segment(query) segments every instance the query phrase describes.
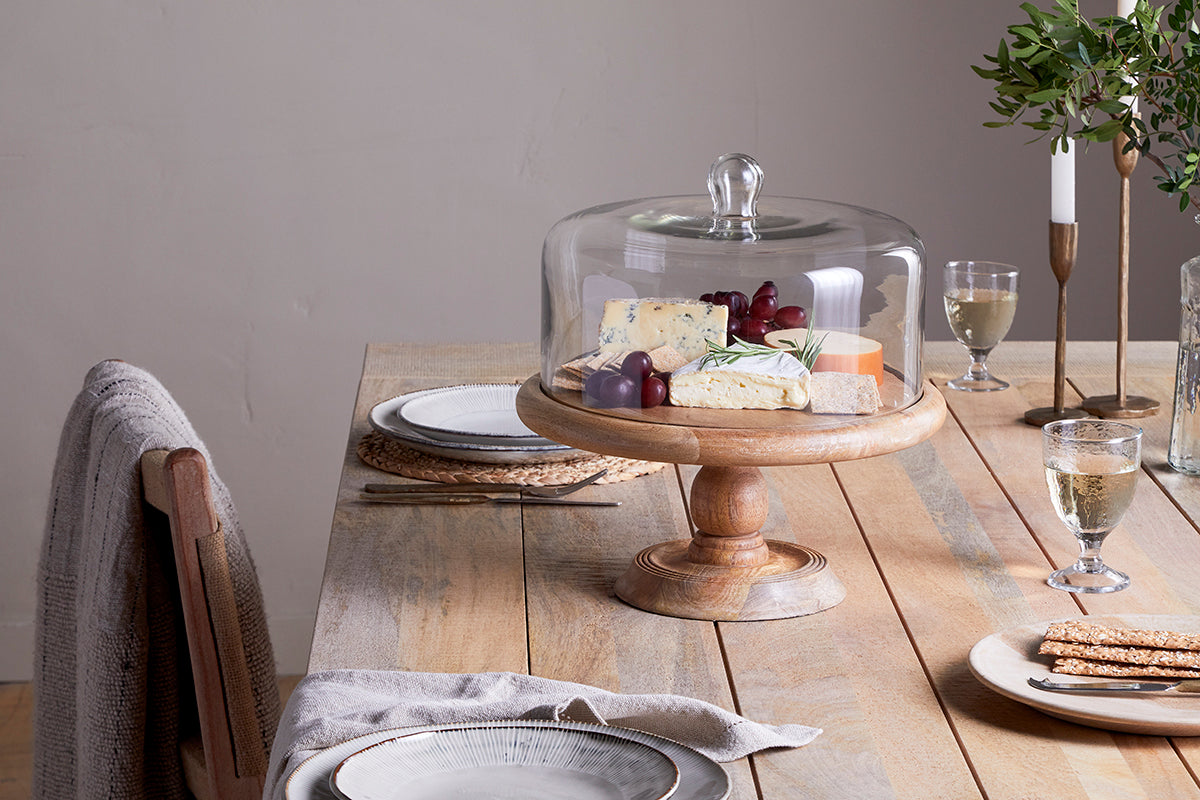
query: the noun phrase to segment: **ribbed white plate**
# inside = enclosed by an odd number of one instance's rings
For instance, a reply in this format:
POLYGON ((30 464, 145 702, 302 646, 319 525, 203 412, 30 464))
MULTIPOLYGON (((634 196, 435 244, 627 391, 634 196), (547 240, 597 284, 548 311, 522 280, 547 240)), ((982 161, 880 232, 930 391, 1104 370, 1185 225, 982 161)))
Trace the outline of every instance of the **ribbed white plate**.
POLYGON ((414 398, 398 409, 397 414, 412 427, 432 438, 444 441, 502 445, 525 444, 555 444, 535 433, 523 424, 516 411, 515 400, 520 386, 513 384, 469 384, 453 387, 448 387, 446 391, 414 398))
POLYGON ((556 727, 515 727, 455 728, 412 734, 381 742, 348 757, 334 770, 331 779, 334 790, 349 800, 442 800, 455 797, 524 800, 662 800, 673 794, 680 776, 674 761, 652 747, 595 730, 573 730, 556 727))
POLYGON ((577 722, 550 722, 535 720, 475 723, 470 725, 428 725, 371 732, 330 747, 313 755, 298 765, 287 778, 285 789, 286 800, 337 800, 330 783, 331 772, 347 757, 371 745, 407 734, 449 728, 471 727, 475 728, 531 726, 538 727, 552 726, 572 730, 596 730, 653 747, 668 756, 679 769, 679 784, 670 800, 725 800, 730 793, 731 785, 727 774, 720 764, 694 749, 662 737, 636 730, 577 722))
POLYGON ((445 458, 476 463, 511 464, 545 463, 577 460, 593 454, 548 440, 540 440, 536 443, 501 445, 450 442, 433 439, 415 429, 402 419, 398 412, 403 406, 414 399, 452 391, 456 388, 452 386, 416 391, 396 396, 375 405, 367 416, 373 429, 418 451, 445 458))

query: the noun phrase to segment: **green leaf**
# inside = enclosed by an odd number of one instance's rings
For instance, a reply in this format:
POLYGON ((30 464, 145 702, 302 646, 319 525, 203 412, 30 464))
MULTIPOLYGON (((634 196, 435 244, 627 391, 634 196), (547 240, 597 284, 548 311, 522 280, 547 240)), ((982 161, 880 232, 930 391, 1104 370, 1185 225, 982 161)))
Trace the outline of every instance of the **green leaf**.
POLYGON ((997 55, 997 62, 1001 69, 1007 71, 1009 68, 1009 56, 1007 44, 1005 40, 1001 39, 997 55))
POLYGON ((1025 98, 1028 102, 1035 104, 1039 104, 1051 101, 1060 97, 1065 94, 1065 90, 1052 88, 1039 91, 1028 94, 1025 98))
POLYGON ((1113 140, 1121 132, 1122 128, 1120 120, 1108 120, 1095 127, 1096 141, 1104 142, 1113 140))

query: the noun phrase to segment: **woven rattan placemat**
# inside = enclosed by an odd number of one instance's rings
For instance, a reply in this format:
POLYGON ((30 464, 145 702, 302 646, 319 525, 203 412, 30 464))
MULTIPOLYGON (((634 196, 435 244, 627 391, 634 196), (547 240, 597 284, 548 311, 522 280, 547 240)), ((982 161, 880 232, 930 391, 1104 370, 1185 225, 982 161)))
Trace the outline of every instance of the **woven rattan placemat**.
POLYGON ((357 445, 357 455, 364 463, 381 470, 407 477, 445 483, 507 483, 534 486, 560 485, 580 480, 604 468, 608 468, 608 474, 596 483, 605 484, 616 483, 659 471, 668 465, 664 463, 599 455, 592 455, 574 461, 512 465, 474 463, 448 459, 416 451, 380 433, 373 431, 364 436, 357 445))

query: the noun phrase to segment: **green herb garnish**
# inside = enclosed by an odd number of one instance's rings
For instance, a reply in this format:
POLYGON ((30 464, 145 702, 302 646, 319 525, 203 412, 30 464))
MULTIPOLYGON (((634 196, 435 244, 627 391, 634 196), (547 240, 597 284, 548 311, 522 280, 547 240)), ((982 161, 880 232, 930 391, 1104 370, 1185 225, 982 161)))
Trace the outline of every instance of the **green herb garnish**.
POLYGON ((736 336, 733 337, 735 344, 727 346, 717 344, 710 340, 706 340, 707 350, 698 367, 702 369, 710 365, 722 366, 734 363, 746 356, 769 356, 784 352, 796 357, 810 372, 821 350, 826 334, 818 340, 810 323, 802 346, 794 340, 780 340, 780 343, 788 346, 784 348, 750 343, 736 336))

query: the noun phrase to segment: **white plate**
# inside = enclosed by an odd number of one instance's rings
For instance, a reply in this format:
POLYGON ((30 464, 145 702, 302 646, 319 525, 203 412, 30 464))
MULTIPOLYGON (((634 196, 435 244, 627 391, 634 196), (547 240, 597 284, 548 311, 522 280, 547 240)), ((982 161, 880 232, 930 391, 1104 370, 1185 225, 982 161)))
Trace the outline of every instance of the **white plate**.
POLYGON ((413 428, 432 438, 444 441, 499 445, 556 444, 537 434, 524 425, 516 412, 515 401, 520 386, 513 384, 469 384, 450 388, 446 391, 411 399, 397 410, 398 416, 413 428))
MULTIPOLYGON (((1036 654, 1050 622, 1041 622, 1013 628, 986 637, 973 647, 968 658, 970 669, 982 683, 1000 694, 1061 719, 1108 730, 1145 734, 1191 736, 1200 735, 1200 695, 1157 692, 1150 694, 1074 694, 1039 690, 1028 685, 1028 678, 1079 681, 1088 680, 1081 676, 1067 676, 1051 672, 1053 657, 1036 654)), ((1077 619, 1112 626, 1173 631, 1200 634, 1200 616, 1132 615, 1088 615, 1077 619)))
POLYGON ((440 800, 457 797, 511 798, 515 800, 663 800, 675 790, 679 773, 673 761, 657 749, 601 731, 564 729, 551 726, 499 726, 487 728, 454 728, 411 734, 375 744, 347 757, 334 771, 330 779, 335 792, 350 800, 440 800))
POLYGON ((577 460, 593 454, 557 443, 518 445, 498 445, 446 442, 433 439, 412 428, 396 413, 402 406, 413 399, 453 390, 457 387, 444 387, 411 392, 388 399, 374 406, 367 416, 373 429, 418 451, 445 458, 478 463, 507 464, 544 463, 577 460))
POLYGON ((287 779, 285 793, 286 800, 339 800, 330 786, 330 774, 345 758, 373 744, 411 733, 449 728, 474 728, 527 726, 542 727, 549 725, 570 730, 599 730, 613 736, 648 745, 660 751, 674 762, 679 772, 679 783, 670 800, 726 800, 730 791, 729 778, 721 765, 696 750, 670 740, 636 730, 574 722, 549 723, 536 720, 489 722, 472 724, 430 725, 380 731, 360 736, 317 753, 298 765, 287 779))

